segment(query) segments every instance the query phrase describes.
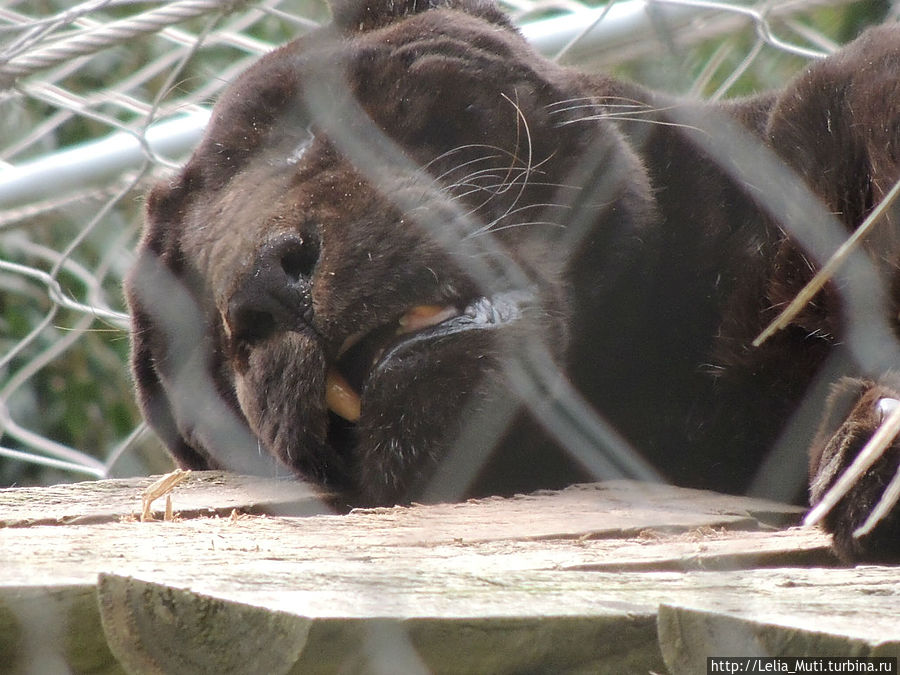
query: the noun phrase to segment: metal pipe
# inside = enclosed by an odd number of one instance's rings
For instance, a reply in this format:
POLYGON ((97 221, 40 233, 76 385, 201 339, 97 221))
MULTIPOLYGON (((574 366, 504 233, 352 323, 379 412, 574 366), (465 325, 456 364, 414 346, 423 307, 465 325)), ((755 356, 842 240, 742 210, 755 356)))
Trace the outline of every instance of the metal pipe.
MULTIPOLYGON (((670 30, 683 26, 700 12, 710 10, 701 3, 693 6, 686 0, 670 3, 665 0, 624 0, 607 7, 585 9, 562 16, 525 23, 520 27, 523 35, 541 52, 551 57, 565 50, 570 57, 591 52, 616 50, 649 35, 662 24, 670 30)), ((90 142, 6 169, 0 169, 0 209, 9 209, 50 197, 58 197, 66 193, 102 183, 141 166, 146 156, 138 137, 132 133, 116 132, 100 140, 90 142)), ((159 155, 173 157, 183 156, 197 144, 209 119, 209 111, 201 110, 153 125, 145 133, 148 148, 159 155)), ((796 10, 808 3, 797 2, 796 10)))
MULTIPOLYGON (((99 140, 85 143, 67 150, 58 151, 43 157, 0 171, 0 210, 25 204, 114 179, 127 171, 138 168, 147 157, 137 134, 119 131, 99 140)), ((163 156, 179 156, 197 144, 209 119, 209 110, 199 109, 193 112, 149 126, 144 136, 147 146, 153 153, 163 156)))

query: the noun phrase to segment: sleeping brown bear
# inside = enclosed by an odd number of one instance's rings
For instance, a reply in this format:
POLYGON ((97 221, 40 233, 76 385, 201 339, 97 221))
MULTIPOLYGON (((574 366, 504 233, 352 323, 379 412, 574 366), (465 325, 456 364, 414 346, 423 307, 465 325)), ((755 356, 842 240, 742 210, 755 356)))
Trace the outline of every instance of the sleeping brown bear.
MULTIPOLYGON (((796 497, 793 478, 808 471, 812 499, 817 502, 896 406, 900 393, 890 373, 900 362, 896 338, 900 305, 900 210, 889 210, 821 291, 781 330, 756 347, 753 341, 900 179, 900 25, 872 29, 836 55, 815 63, 783 91, 719 105, 680 102, 621 81, 560 66, 538 55, 488 0, 338 0, 332 23, 266 56, 236 81, 216 106, 206 137, 179 175, 149 195, 147 226, 126 291, 133 313, 133 367, 143 413, 182 466, 291 474, 327 489, 345 505, 384 504, 559 487, 574 481, 628 476, 725 491, 796 497)), ((884 454, 825 519, 844 557, 889 560, 900 558, 900 509, 895 508, 865 536, 854 536, 898 470, 897 444, 884 454)))

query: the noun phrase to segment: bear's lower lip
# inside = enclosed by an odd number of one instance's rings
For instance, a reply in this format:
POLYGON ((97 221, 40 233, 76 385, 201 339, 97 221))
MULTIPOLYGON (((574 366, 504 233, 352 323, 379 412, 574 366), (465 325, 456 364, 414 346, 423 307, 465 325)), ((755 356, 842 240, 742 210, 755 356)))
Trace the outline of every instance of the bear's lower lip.
POLYGON ((360 392, 370 378, 377 374, 405 352, 433 341, 474 330, 490 330, 514 321, 520 317, 526 306, 533 304, 534 294, 526 291, 507 291, 488 297, 479 297, 466 306, 461 312, 450 306, 416 306, 404 314, 398 322, 399 327, 386 341, 383 327, 370 332, 367 336, 355 336, 351 345, 343 345, 340 353, 345 354, 374 335, 381 342, 369 356, 370 362, 359 372, 349 375, 342 372, 341 361, 328 370, 326 382, 326 407, 340 417, 350 422, 356 422, 361 414, 360 392))

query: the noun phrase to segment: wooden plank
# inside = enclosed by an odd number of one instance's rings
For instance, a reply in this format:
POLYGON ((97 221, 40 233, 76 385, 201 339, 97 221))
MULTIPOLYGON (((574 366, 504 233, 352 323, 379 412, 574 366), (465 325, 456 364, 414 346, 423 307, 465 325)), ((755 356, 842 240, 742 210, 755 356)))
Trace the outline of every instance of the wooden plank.
MULTIPOLYGON (((654 527, 683 529, 705 525, 754 528, 764 525, 779 526, 798 522, 803 509, 764 500, 730 496, 663 485, 616 481, 600 484, 579 485, 560 492, 537 493, 508 500, 499 499, 474 500, 466 504, 420 506, 415 510, 392 509, 356 510, 357 514, 366 512, 391 514, 391 521, 401 513, 406 522, 439 518, 448 527, 461 527, 469 534, 469 513, 473 510, 497 515, 502 520, 476 519, 481 538, 494 538, 512 523, 530 528, 524 536, 535 537, 580 536, 587 535, 606 536, 654 527), (541 508, 541 519, 532 518, 535 508, 541 508)), ((75 483, 51 487, 0 489, 0 528, 111 522, 141 514, 141 493, 159 477, 148 477, 75 483)), ((174 507, 184 519, 208 515, 227 516, 234 508, 244 513, 264 513, 288 516, 323 514, 334 511, 325 505, 326 495, 318 495, 309 487, 294 480, 275 480, 209 471, 192 473, 172 493, 174 507)), ((156 511, 162 513, 161 502, 156 511)))
POLYGON ((815 528, 771 529, 766 522, 796 518, 800 510, 755 500, 625 482, 578 486, 559 492, 449 504, 355 511, 345 515, 208 517, 198 514, 292 502, 279 492, 284 486, 212 474, 192 477, 173 491, 174 508, 194 517, 172 522, 140 522, 112 517, 116 512, 137 513, 145 481, 104 481, 50 490, 0 491, 0 519, 20 526, 0 529, 0 652, 22 662, 34 655, 29 649, 42 634, 44 651, 65 663, 84 663, 85 654, 72 645, 102 643, 90 665, 97 672, 120 672, 122 662, 134 672, 171 672, 198 658, 216 672, 254 672, 263 662, 268 672, 403 672, 616 671, 662 671, 665 663, 680 664, 710 646, 699 639, 678 612, 687 610, 765 624, 781 635, 786 630, 829 636, 834 653, 882 647, 890 652, 900 640, 900 591, 895 567, 839 568, 828 550, 829 538, 815 528), (107 498, 106 510, 91 506, 107 498))
MULTIPOLYGON (((33 525, 58 525, 108 522, 138 516, 141 512, 141 493, 159 476, 128 479, 116 479, 65 484, 49 487, 0 489, 0 527, 25 527, 33 525)), ((185 518, 203 515, 227 515, 235 508, 247 513, 277 513, 281 515, 311 515, 331 511, 310 487, 294 480, 275 480, 230 474, 218 471, 193 472, 178 487, 178 509, 185 518)))
MULTIPOLYGON (((782 556, 805 550, 807 560, 832 562, 827 552, 828 538, 817 530, 798 529, 777 533, 737 533, 697 531, 672 538, 667 536, 597 539, 572 538, 477 541, 454 532, 441 541, 439 523, 428 533, 408 533, 382 519, 366 526, 367 515, 355 518, 332 516, 303 519, 246 517, 237 520, 204 518, 180 522, 127 522, 69 527, 41 527, 0 530, 0 558, 4 588, 95 583, 98 573, 109 572, 177 583, 179 579, 192 579, 191 587, 204 592, 250 593, 239 598, 268 594, 270 581, 274 594, 290 591, 306 594, 314 615, 367 617, 377 612, 402 615, 407 599, 398 594, 405 588, 419 589, 418 582, 440 588, 472 582, 477 589, 490 589, 493 583, 479 580, 501 574, 555 573, 572 576, 629 571, 677 572, 682 569, 737 569, 733 551, 753 548, 757 557, 740 557, 737 562, 757 567, 768 562, 782 563, 782 556), (373 589, 391 588, 395 595, 368 600, 365 596, 375 570, 379 578, 373 589), (417 573, 413 587, 406 577, 411 569, 417 573)), ((437 614, 458 611, 445 603, 445 593, 429 594, 436 604, 429 606, 424 597, 418 603, 423 611, 437 614)), ((494 611, 492 601, 484 609, 494 611)))
POLYGON ((112 649, 141 673, 200 672, 265 673, 336 673, 343 672, 428 673, 561 672, 646 672, 663 667, 656 641, 655 621, 651 614, 623 617, 620 611, 601 611, 586 615, 536 616, 473 616, 445 617, 421 616, 413 611, 407 616, 371 616, 367 619, 341 618, 309 620, 299 611, 294 618, 298 626, 293 634, 285 632, 287 612, 263 613, 249 605, 130 578, 103 576, 100 585, 100 603, 105 625, 141 626, 145 630, 107 631, 112 649), (229 643, 241 642, 241 654, 227 648, 229 643), (165 606, 168 620, 163 622, 156 617, 165 606), (214 629, 208 627, 210 616, 216 617, 214 629), (289 640, 297 635, 306 640, 289 640))
POLYGON ((94 675, 119 675, 125 672, 109 649, 108 640, 102 628, 97 598, 96 581, 86 584, 72 583, 57 579, 48 579, 48 584, 19 587, 0 584, 0 673, 90 673, 94 675))
POLYGON ((302 616, 239 603, 230 603, 184 590, 113 575, 100 575, 98 592, 101 620, 111 651, 128 672, 165 675, 171 673, 285 673, 296 663, 306 643, 312 621, 302 616))
MULTIPOLYGON (((766 601, 743 605, 739 611, 724 602, 714 604, 708 600, 704 608, 661 605, 658 616, 659 638, 662 654, 668 670, 675 675, 706 672, 707 656, 740 657, 819 657, 823 656, 900 657, 900 633, 895 625, 894 630, 882 630, 874 607, 865 593, 854 596, 845 593, 839 598, 840 606, 827 602, 809 602, 810 597, 803 597, 804 604, 797 604, 799 593, 780 596, 764 595, 766 601)), ((897 602, 899 593, 896 578, 892 580, 883 579, 868 590, 873 591, 879 585, 897 602)), ((807 582, 807 579, 784 579, 783 585, 807 582)))

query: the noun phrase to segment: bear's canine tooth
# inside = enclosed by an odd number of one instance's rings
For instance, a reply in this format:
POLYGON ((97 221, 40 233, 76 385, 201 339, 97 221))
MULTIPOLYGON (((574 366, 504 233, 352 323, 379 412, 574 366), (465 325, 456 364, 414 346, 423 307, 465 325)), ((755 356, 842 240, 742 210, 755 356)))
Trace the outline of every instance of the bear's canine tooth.
POLYGON ((402 334, 414 332, 418 330, 436 325, 448 319, 458 315, 457 309, 451 306, 426 304, 414 306, 410 309, 398 319, 399 326, 396 334, 402 334))
POLYGON ((332 368, 327 374, 326 379, 325 401, 327 408, 347 421, 356 422, 360 416, 360 398, 356 391, 352 388, 343 376, 332 368))

